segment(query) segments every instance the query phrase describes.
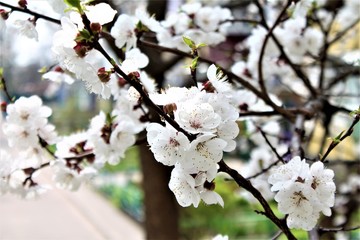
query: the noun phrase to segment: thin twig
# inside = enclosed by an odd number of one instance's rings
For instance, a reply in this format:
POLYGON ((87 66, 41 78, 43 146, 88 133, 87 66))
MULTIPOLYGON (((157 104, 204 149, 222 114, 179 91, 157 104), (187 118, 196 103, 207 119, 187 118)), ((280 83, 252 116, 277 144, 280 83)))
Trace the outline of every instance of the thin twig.
POLYGON ((323 156, 322 157, 320 161, 323 162, 324 162, 326 158, 335 147, 346 138, 350 136, 352 133, 354 129, 354 127, 360 120, 360 114, 356 114, 351 125, 347 130, 344 135, 343 135, 338 139, 334 139, 330 144, 327 150, 323 156))
POLYGON ((0 85, 2 88, 9 102, 13 102, 13 100, 10 94, 9 93, 6 82, 4 77, 2 77, 1 80, 0 85))
POLYGON ((264 131, 259 127, 257 127, 257 129, 263 137, 268 145, 271 149, 278 159, 280 161, 283 163, 285 163, 284 159, 280 156, 275 148, 271 143, 267 137, 264 131))
MULTIPOLYGON (((284 48, 277 38, 273 32, 270 32, 271 36, 278 48, 281 54, 281 56, 290 66, 294 71, 297 76, 301 79, 310 92, 313 98, 316 98, 317 94, 317 93, 316 89, 312 86, 310 81, 309 79, 298 65, 296 65, 293 63, 285 52, 284 48)), ((255 0, 254 2, 257 7, 258 7, 261 18, 262 18, 261 23, 264 28, 268 30, 270 29, 268 25, 267 24, 264 11, 259 1, 255 0)))
POLYGON ((291 240, 295 240, 296 239, 288 227, 285 219, 280 219, 275 215, 267 201, 264 198, 260 192, 252 185, 250 181, 245 178, 235 170, 231 168, 222 160, 218 163, 219 165, 219 172, 224 172, 230 175, 235 181, 238 185, 251 193, 259 202, 262 206, 264 210, 263 214, 278 226, 286 236, 287 238, 291 240))
POLYGON ((273 166, 277 165, 281 160, 279 158, 278 160, 274 162, 267 167, 263 169, 259 172, 251 176, 246 178, 248 180, 255 178, 265 173, 270 170, 273 166))
POLYGON ((360 226, 355 226, 357 227, 346 228, 342 227, 338 228, 321 228, 321 226, 318 230, 320 235, 326 233, 333 232, 348 231, 352 231, 360 229, 360 226))
POLYGON ((356 20, 342 31, 337 34, 333 39, 329 41, 329 45, 331 45, 338 41, 339 40, 350 30, 360 22, 360 18, 359 18, 356 20))
POLYGON ((5 4, 7 3, 0 2, 0 6, 8 7, 9 8, 13 10, 11 11, 17 11, 29 14, 34 16, 36 19, 40 18, 57 24, 61 24, 61 21, 57 19, 40 14, 32 11, 27 8, 22 8, 10 5, 11 4, 5 4))

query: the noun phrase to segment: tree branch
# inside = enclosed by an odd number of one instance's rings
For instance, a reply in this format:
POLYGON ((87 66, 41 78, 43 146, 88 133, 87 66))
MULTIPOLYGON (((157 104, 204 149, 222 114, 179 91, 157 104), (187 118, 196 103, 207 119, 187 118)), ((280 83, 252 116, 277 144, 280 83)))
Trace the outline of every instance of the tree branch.
POLYGON ((352 133, 356 124, 360 121, 360 113, 356 114, 351 125, 345 133, 344 135, 340 134, 339 136, 341 137, 333 139, 324 155, 322 157, 320 161, 323 162, 324 162, 326 158, 335 147, 346 138, 350 136, 352 133))
POLYGON ((238 185, 251 193, 259 202, 262 206, 264 210, 263 214, 278 226, 286 236, 287 238, 291 240, 295 240, 296 239, 286 224, 286 220, 284 219, 280 219, 275 215, 267 201, 264 198, 260 192, 252 185, 250 181, 246 179, 235 170, 231 168, 222 160, 218 163, 219 165, 219 172, 224 172, 230 175, 235 181, 238 185))
POLYGON ((40 18, 57 24, 61 24, 60 20, 37 13, 32 11, 27 8, 22 8, 14 6, 1 2, 0 1, 0 6, 8 7, 9 8, 13 11, 17 11, 29 14, 33 16, 37 19, 39 19, 40 18))

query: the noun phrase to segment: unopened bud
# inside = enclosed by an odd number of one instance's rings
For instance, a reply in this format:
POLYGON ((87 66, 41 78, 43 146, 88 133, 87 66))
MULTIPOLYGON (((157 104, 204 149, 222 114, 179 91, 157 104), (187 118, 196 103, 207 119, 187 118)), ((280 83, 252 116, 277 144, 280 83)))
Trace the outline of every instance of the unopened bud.
POLYGON ((18 3, 19 6, 23 8, 26 8, 27 6, 27 0, 19 0, 18 3))
POLYGON ((250 78, 252 77, 252 75, 248 68, 245 68, 243 72, 244 75, 250 78))
POLYGON ((7 103, 4 101, 0 103, 0 108, 2 112, 6 112, 7 107, 7 103))
POLYGON ((64 71, 60 66, 56 66, 54 69, 55 72, 63 73, 64 71))
POLYGON ((82 58, 86 56, 87 51, 87 47, 80 43, 79 43, 73 48, 77 55, 82 58))
POLYGON ((248 111, 248 107, 249 107, 247 103, 243 103, 239 105, 239 109, 244 112, 247 112, 248 111))
POLYGON ((119 87, 122 88, 123 87, 128 83, 124 78, 120 77, 119 77, 117 82, 119 87))
POLYGON ((205 91, 210 93, 214 93, 216 90, 212 83, 209 81, 205 81, 207 82, 203 83, 203 89, 201 90, 205 90, 205 91))
POLYGON ((102 28, 102 25, 99 23, 92 23, 91 22, 90 27, 93 33, 97 33, 101 32, 102 28))
POLYGON ((212 181, 212 182, 205 181, 204 186, 204 188, 209 190, 212 191, 215 189, 215 182, 212 181))
POLYGON ((134 72, 132 72, 127 75, 133 80, 139 80, 140 76, 140 73, 136 71, 134 72))
POLYGON ((1 18, 4 18, 2 19, 7 20, 9 16, 9 12, 5 11, 4 9, 0 9, 0 14, 1 18))
POLYGON ((171 103, 171 104, 164 105, 163 108, 164 112, 167 114, 171 114, 175 111, 177 110, 177 105, 175 103, 171 103))
POLYGON ((105 67, 101 67, 103 68, 99 68, 97 73, 98 77, 99 78, 101 82, 106 83, 110 80, 111 74, 113 72, 109 71, 107 71, 106 72, 105 67))

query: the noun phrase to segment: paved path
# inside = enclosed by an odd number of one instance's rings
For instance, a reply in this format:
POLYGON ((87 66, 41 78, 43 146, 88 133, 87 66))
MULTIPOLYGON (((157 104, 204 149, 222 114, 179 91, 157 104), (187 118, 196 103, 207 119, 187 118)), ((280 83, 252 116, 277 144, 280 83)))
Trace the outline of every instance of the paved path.
MULTIPOLYGON (((4 196, 0 196, 0 240, 100 240, 104 239, 115 240, 140 240, 145 238, 144 232, 141 226, 130 218, 113 207, 104 198, 93 191, 89 187, 84 186, 77 192, 70 192, 54 188, 38 199, 34 200, 22 200, 8 194, 4 196)), ((45 180, 50 178, 45 173, 45 180)))

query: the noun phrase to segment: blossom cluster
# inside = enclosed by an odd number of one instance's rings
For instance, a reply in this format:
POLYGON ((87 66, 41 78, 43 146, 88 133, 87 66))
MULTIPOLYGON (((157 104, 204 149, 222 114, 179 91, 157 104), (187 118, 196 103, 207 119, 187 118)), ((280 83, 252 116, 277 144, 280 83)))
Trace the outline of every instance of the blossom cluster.
POLYGON ((297 156, 292 159, 286 164, 279 167, 271 174, 268 180, 271 185, 272 185, 271 190, 276 192, 275 199, 278 203, 278 207, 281 212, 288 215, 287 220, 287 225, 291 228, 300 228, 308 231, 314 228, 321 212, 326 216, 331 216, 331 209, 334 205, 336 187, 333 180, 334 174, 333 170, 324 168, 324 164, 320 161, 314 162, 310 167, 304 158, 302 161, 301 158, 297 156))
POLYGON ((172 172, 169 187, 174 193, 180 205, 184 206, 188 206, 192 204, 197 207, 201 199, 208 204, 218 203, 223 206, 223 201, 219 195, 212 191, 215 187, 213 181, 217 172, 217 163, 223 158, 223 151, 233 151, 236 145, 234 138, 238 135, 239 131, 236 121, 238 118, 238 110, 232 105, 231 105, 228 98, 219 92, 211 92, 203 91, 196 87, 186 88, 172 87, 167 89, 161 94, 153 94, 151 97, 154 102, 163 106, 179 125, 184 130, 195 138, 190 140, 184 133, 177 130, 168 124, 164 126, 157 123, 150 123, 147 127, 147 137, 150 148, 154 155, 156 160, 168 166, 175 166, 172 172))
POLYGON ((189 50, 182 40, 182 36, 186 36, 198 43, 204 43, 208 45, 216 45, 226 40, 227 28, 232 24, 228 21, 234 19, 229 9, 217 6, 213 7, 208 6, 204 6, 200 3, 189 3, 181 6, 178 12, 173 13, 167 16, 165 20, 161 22, 161 28, 156 29, 156 36, 159 44, 167 47, 176 48, 180 50, 187 51, 189 50))
POLYGON ((7 115, 4 123, 2 123, 2 131, 7 141, 7 144, 10 150, 6 149, 6 146, 1 146, 0 151, 1 170, 0 173, 0 193, 10 192, 25 198, 32 198, 44 192, 46 187, 38 184, 30 177, 33 173, 32 170, 40 167, 48 156, 46 151, 42 146, 56 143, 58 139, 54 124, 47 123, 52 111, 49 107, 43 105, 42 101, 37 95, 29 97, 21 97, 13 103, 7 105, 6 110, 7 115))
POLYGON ((4 122, 2 128, 10 148, 16 149, 20 152, 26 152, 28 157, 23 161, 27 161, 21 163, 23 168, 30 167, 37 168, 42 164, 42 160, 36 156, 41 154, 43 151, 40 141, 44 141, 48 144, 54 144, 57 140, 57 134, 55 131, 55 126, 49 123, 48 122, 48 117, 52 114, 52 110, 48 107, 43 105, 42 100, 37 96, 35 95, 30 97, 21 97, 13 103, 8 105, 6 109, 7 116, 6 117, 6 122, 4 122))
POLYGON ((110 115, 103 112, 93 118, 87 131, 82 132, 63 137, 61 141, 57 144, 57 151, 55 152, 56 160, 51 163, 52 168, 54 171, 54 175, 53 179, 58 187, 74 191, 78 189, 82 183, 88 182, 95 177, 99 169, 103 167, 106 162, 115 166, 125 155, 125 151, 135 143, 137 134, 145 128, 144 124, 140 122, 141 114, 138 112, 131 112, 132 114, 127 114, 126 108, 121 110, 121 108, 115 108, 110 115))

